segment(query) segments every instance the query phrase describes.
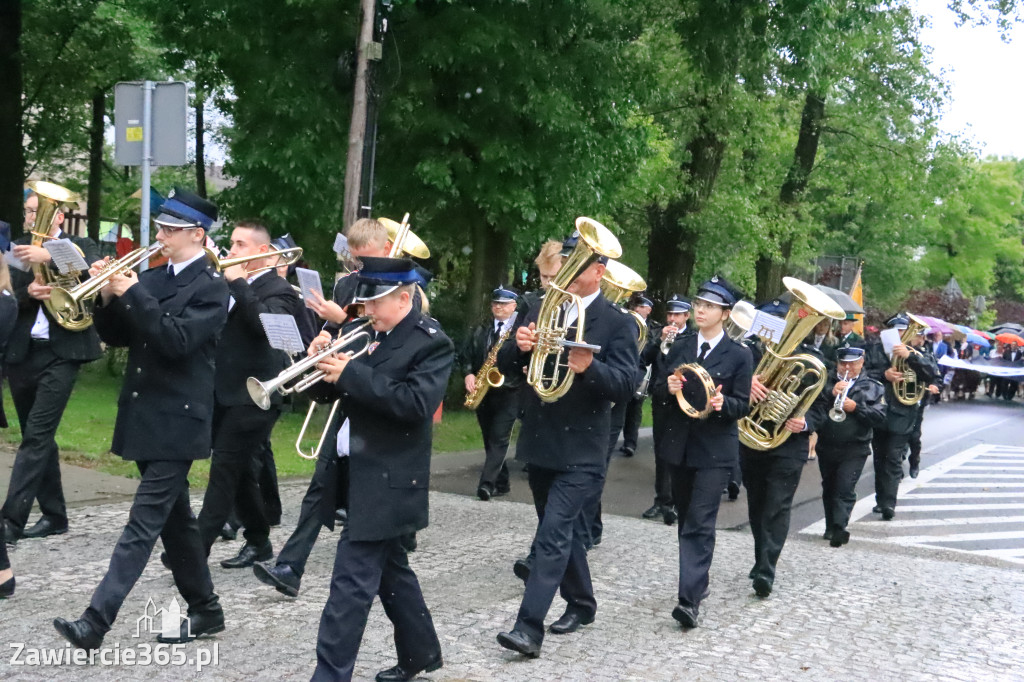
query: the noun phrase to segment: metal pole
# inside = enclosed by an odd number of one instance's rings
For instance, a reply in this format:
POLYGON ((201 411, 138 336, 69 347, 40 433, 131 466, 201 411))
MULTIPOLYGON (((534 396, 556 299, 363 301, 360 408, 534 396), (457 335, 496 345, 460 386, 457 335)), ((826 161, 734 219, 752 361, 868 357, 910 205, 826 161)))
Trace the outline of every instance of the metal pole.
MULTIPOLYGON (((143 84, 143 118, 142 122, 143 136, 141 203, 140 232, 140 246, 147 247, 150 243, 150 199, 152 148, 152 101, 155 85, 154 81, 146 80, 143 84)), ((148 258, 141 264, 140 271, 148 269, 148 258)))

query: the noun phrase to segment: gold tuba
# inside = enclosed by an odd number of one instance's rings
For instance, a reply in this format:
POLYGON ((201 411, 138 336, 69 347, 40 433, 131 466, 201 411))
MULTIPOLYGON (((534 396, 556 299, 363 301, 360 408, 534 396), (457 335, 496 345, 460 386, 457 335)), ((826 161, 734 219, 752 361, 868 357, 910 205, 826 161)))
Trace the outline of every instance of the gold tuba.
POLYGON ((604 226, 590 218, 578 217, 575 224, 580 238, 556 275, 542 301, 536 324, 537 342, 532 352, 527 374, 527 382, 544 402, 555 402, 570 390, 575 375, 568 367, 566 346, 584 345, 585 315, 581 297, 566 291, 572 282, 601 255, 613 259, 621 256, 621 247, 617 238, 604 226), (567 339, 570 326, 566 313, 574 306, 577 311, 575 341, 567 339), (567 310, 563 310, 563 303, 571 303, 567 310))
MULTIPOLYGON (((621 306, 633 293, 646 290, 647 285, 643 278, 629 267, 616 260, 609 260, 600 285, 601 293, 613 303, 621 306)), ((637 345, 639 350, 643 349, 646 344, 648 333, 648 327, 643 317, 633 310, 627 310, 638 326, 638 336, 637 345)))
MULTIPOLYGON (((80 196, 59 185, 43 181, 33 181, 26 184, 38 198, 36 217, 31 232, 33 246, 41 247, 46 240, 53 239, 49 233, 54 218, 58 210, 65 205, 76 204, 81 200, 80 196)), ((51 298, 42 302, 60 326, 71 331, 83 331, 93 324, 90 306, 76 306, 70 309, 59 308, 51 298)), ((33 264, 33 274, 44 284, 55 288, 70 289, 80 284, 79 272, 61 273, 57 270, 45 264, 33 264)), ((75 245, 80 254, 84 255, 79 247, 75 245)))
MULTIPOLYGON (((918 381, 916 373, 908 365, 906 359, 898 357, 893 357, 891 366, 902 374, 901 378, 893 384, 894 397, 904 405, 915 405, 922 399, 927 387, 918 381)), ((901 335, 901 343, 907 347, 910 352, 921 354, 909 344, 921 330, 929 326, 920 318, 907 312, 907 317, 909 321, 907 328, 901 335)))
POLYGON ((784 428, 787 419, 803 417, 824 386, 827 376, 826 366, 819 360, 807 353, 790 356, 817 324, 826 318, 841 319, 846 315, 841 307, 831 298, 811 285, 792 277, 783 277, 783 283, 794 297, 785 319, 786 326, 778 343, 765 342, 765 352, 754 373, 770 392, 765 399, 753 405, 749 414, 739 421, 739 440, 748 447, 757 450, 768 450, 780 446, 791 434, 784 428))

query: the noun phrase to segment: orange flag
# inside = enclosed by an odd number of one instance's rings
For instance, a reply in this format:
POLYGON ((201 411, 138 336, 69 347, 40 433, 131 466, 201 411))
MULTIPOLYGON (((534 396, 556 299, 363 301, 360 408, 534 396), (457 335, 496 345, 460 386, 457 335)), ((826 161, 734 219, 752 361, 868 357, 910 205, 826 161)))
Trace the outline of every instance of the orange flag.
MULTIPOLYGON (((862 266, 861 264, 858 269, 854 282, 849 293, 852 299, 863 308, 862 266)), ((854 331, 862 337, 864 336, 864 332, 863 315, 856 315, 855 320, 854 331)))

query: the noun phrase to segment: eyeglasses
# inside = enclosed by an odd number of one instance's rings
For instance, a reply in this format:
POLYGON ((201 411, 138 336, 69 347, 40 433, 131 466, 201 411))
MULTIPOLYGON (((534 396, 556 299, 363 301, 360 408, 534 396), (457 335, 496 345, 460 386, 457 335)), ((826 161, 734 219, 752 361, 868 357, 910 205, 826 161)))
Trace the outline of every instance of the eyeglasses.
POLYGON ((696 301, 692 304, 692 308, 696 310, 708 310, 721 309, 725 306, 718 305, 713 303, 702 301, 696 301))
POLYGON ((158 223, 158 231, 163 231, 167 234, 173 234, 185 230, 190 230, 199 229, 199 226, 169 226, 162 224, 158 223))

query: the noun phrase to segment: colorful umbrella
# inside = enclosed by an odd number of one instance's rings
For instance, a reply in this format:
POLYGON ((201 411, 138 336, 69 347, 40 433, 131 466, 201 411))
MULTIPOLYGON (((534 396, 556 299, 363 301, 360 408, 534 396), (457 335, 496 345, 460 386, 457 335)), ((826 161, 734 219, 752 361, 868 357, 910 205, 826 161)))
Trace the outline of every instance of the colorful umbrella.
POLYGON ((981 336, 972 332, 970 333, 966 333, 966 339, 969 343, 983 347, 987 348, 991 346, 988 340, 981 336))
POLYGON ((931 317, 929 316, 917 315, 923 320, 928 323, 932 330, 941 332, 943 334, 953 334, 953 327, 939 318, 931 317))
POLYGON ((995 340, 1005 344, 1014 344, 1024 346, 1024 338, 1015 334, 1005 332, 994 336, 995 340))
POLYGON ((961 325, 951 324, 952 328, 957 331, 964 334, 974 334, 973 330, 968 327, 961 325))
POLYGON ((1004 332, 1008 332, 1014 334, 1024 337, 1024 325, 1013 323, 1001 323, 988 330, 997 335, 1004 332))
POLYGON ((995 340, 995 335, 985 331, 974 330, 977 334, 985 338, 990 341, 995 340))

